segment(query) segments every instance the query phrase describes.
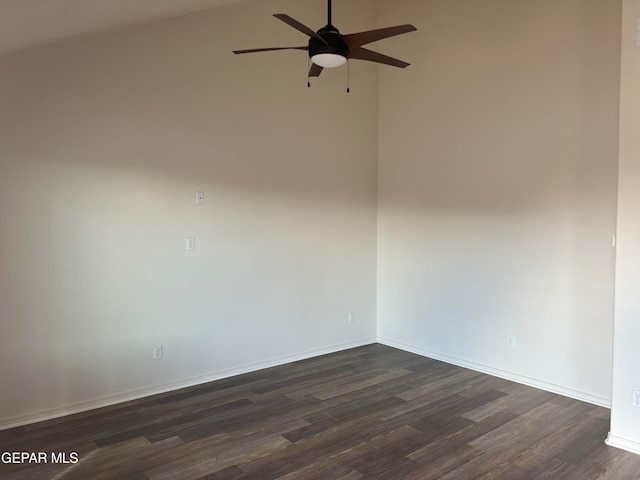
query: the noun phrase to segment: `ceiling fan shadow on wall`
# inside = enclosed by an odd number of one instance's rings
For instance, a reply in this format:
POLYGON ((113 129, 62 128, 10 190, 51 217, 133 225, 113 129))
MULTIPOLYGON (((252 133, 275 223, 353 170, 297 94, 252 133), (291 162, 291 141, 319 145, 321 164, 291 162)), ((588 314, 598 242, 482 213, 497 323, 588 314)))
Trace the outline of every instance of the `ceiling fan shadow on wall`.
MULTIPOLYGON (((324 68, 333 68, 341 66, 351 59, 362 60, 401 68, 405 68, 411 64, 362 47, 370 43, 417 30, 413 25, 408 24, 343 35, 339 31, 332 23, 332 0, 327 0, 328 20, 327 25, 316 32, 300 22, 285 14, 274 14, 273 16, 308 36, 309 40, 307 46, 264 48, 237 50, 233 54, 240 54, 286 50, 299 50, 308 51, 311 63, 307 77, 319 77, 324 68)), ((348 86, 347 92, 351 91, 348 86)), ((309 81, 307 86, 311 86, 309 81)))

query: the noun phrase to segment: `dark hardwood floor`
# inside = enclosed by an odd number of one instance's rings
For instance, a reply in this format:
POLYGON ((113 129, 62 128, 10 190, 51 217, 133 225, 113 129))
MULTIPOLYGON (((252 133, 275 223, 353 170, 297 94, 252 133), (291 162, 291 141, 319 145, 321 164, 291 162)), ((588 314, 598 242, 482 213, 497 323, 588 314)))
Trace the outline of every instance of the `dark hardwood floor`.
POLYGON ((601 479, 624 480, 640 479, 640 457, 603 444, 609 428, 609 410, 504 380, 376 344, 298 362, 106 408, 0 432, 0 452, 44 452, 48 463, 0 464, 0 478, 7 480, 113 479, 126 480, 157 479, 258 480, 455 479, 601 479), (51 464, 51 453, 62 453, 72 462, 71 452, 77 453, 78 463, 51 464))

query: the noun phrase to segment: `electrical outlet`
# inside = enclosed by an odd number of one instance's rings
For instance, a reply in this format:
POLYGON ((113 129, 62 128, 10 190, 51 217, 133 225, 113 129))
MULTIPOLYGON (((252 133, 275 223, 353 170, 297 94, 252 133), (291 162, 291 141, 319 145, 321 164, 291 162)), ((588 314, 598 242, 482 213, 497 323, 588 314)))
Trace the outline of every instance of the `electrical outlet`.
POLYGON ((515 349, 516 347, 516 340, 515 336, 509 335, 507 337, 507 347, 511 349, 515 349))
POLYGON ((186 250, 189 251, 194 251, 195 249, 195 237, 187 237, 186 240, 186 250))
POLYGON ((632 393, 632 406, 635 407, 640 408, 640 390, 633 390, 632 393))
POLYGON ((163 346, 160 344, 158 344, 153 346, 153 359, 162 359, 163 355, 163 346))
POLYGON ((348 323, 355 323, 355 321, 356 321, 354 312, 349 312, 348 317, 348 323))

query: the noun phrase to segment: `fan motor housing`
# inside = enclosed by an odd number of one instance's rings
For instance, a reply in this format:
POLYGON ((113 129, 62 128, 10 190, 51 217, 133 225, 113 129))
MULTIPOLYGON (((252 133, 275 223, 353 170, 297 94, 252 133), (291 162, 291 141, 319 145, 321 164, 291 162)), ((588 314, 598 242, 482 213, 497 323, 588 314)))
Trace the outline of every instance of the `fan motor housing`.
POLYGON ((327 45, 314 38, 310 38, 309 43, 309 56, 312 57, 318 54, 334 54, 349 58, 350 50, 342 38, 337 28, 336 28, 331 25, 328 25, 317 32, 327 43, 327 45))

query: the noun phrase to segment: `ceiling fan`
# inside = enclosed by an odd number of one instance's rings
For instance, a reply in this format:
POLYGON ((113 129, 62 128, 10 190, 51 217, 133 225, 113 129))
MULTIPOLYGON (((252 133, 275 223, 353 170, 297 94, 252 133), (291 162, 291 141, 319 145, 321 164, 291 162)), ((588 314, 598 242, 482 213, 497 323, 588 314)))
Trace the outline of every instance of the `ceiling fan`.
POLYGON ((286 14, 274 14, 273 16, 308 36, 309 40, 307 46, 264 48, 241 50, 237 50, 232 53, 239 54, 284 50, 301 50, 308 51, 312 64, 308 73, 308 77, 318 77, 325 68, 339 67, 351 59, 363 60, 388 65, 400 68, 405 68, 411 64, 401 60, 387 56, 362 47, 373 42, 417 30, 414 26, 409 24, 343 35, 339 31, 332 23, 332 1, 328 0, 328 20, 327 25, 316 32, 286 14))

